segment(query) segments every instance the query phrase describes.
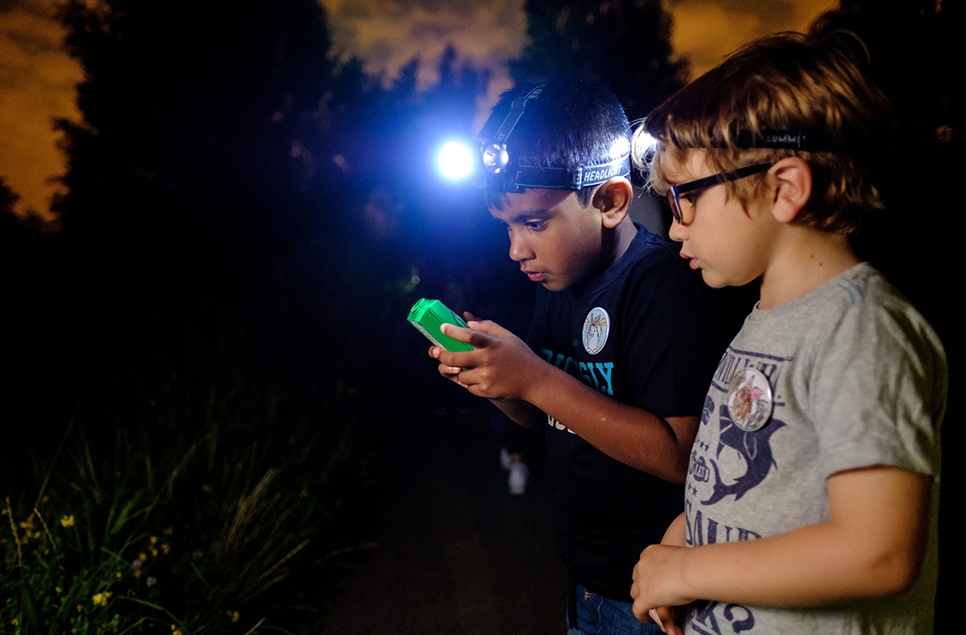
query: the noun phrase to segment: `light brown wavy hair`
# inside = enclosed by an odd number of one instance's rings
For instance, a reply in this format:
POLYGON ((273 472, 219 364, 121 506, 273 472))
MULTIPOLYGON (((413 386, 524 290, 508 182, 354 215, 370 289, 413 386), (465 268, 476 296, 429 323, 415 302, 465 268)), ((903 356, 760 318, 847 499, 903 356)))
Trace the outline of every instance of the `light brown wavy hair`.
MULTIPOLYGON (((827 232, 850 234, 863 225, 867 217, 885 208, 880 188, 875 185, 878 164, 889 156, 894 137, 894 120, 888 99, 865 75, 862 69, 868 62, 867 51, 856 35, 839 31, 823 36, 787 32, 756 40, 730 54, 723 63, 688 84, 652 112, 641 125, 634 141, 645 131, 658 141, 650 151, 635 142, 631 152, 635 165, 646 172, 650 189, 663 196, 668 188, 662 165, 666 160, 684 166, 690 150, 705 149, 710 167, 722 172, 796 155, 808 163, 812 173, 812 195, 793 222, 827 232), (766 131, 806 130, 821 143, 819 151, 738 147, 751 139, 760 142, 766 131)), ((765 191, 769 176, 765 173, 724 184, 747 211, 749 203, 765 191)))

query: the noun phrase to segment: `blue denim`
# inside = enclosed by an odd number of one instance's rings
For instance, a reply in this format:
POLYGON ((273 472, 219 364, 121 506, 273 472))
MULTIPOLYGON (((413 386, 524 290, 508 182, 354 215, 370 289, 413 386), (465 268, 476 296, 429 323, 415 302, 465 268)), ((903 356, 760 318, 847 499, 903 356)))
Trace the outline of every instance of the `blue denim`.
POLYGON ((577 625, 568 624, 568 635, 664 635, 655 622, 642 623, 633 615, 631 603, 612 600, 588 591, 578 583, 576 593, 577 625))

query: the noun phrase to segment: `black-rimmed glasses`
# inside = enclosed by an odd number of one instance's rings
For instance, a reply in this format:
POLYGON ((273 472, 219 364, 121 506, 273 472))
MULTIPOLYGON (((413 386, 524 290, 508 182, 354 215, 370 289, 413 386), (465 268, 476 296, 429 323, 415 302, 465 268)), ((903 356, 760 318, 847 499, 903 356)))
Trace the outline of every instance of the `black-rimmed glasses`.
MULTIPOLYGON (((684 218, 680 200, 681 195, 722 183, 733 181, 766 171, 772 167, 775 163, 761 163, 745 167, 729 172, 720 173, 678 185, 668 187, 667 198, 673 217, 678 224, 686 224, 684 218)), ((691 222, 692 218, 688 218, 687 223, 691 222)))

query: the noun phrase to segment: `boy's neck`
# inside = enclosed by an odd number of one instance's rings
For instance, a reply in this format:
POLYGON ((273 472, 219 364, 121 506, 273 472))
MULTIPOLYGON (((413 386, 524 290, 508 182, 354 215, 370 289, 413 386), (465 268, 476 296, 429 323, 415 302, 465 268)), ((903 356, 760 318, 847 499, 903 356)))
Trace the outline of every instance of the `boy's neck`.
POLYGON ((591 280, 606 271, 625 254, 638 230, 628 215, 618 226, 611 230, 604 230, 603 239, 601 246, 601 256, 597 267, 588 272, 581 280, 574 285, 574 290, 580 289, 591 280))
POLYGON ((773 308, 794 300, 812 291, 860 262, 845 235, 825 232, 795 225, 787 225, 782 240, 778 242, 772 259, 761 279, 760 309, 773 308))
POLYGON ((613 231, 614 237, 613 256, 607 266, 609 266, 618 260, 627 250, 636 235, 638 230, 628 214, 622 221, 613 231))

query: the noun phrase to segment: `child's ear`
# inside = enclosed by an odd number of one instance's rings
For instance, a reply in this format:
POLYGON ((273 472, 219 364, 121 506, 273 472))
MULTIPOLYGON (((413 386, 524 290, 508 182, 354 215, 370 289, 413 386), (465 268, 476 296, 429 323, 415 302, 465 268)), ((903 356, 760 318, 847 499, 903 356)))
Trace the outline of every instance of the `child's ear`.
POLYGON ((799 212, 807 203, 811 196, 812 190, 812 177, 811 170, 807 162, 797 157, 787 157, 775 163, 771 170, 777 184, 774 190, 774 204, 771 212, 779 222, 788 223, 793 221, 799 212))
POLYGON ((623 177, 613 177, 601 185, 594 194, 592 205, 601 213, 603 225, 609 229, 614 229, 621 223, 628 214, 633 195, 633 190, 629 181, 623 177))

